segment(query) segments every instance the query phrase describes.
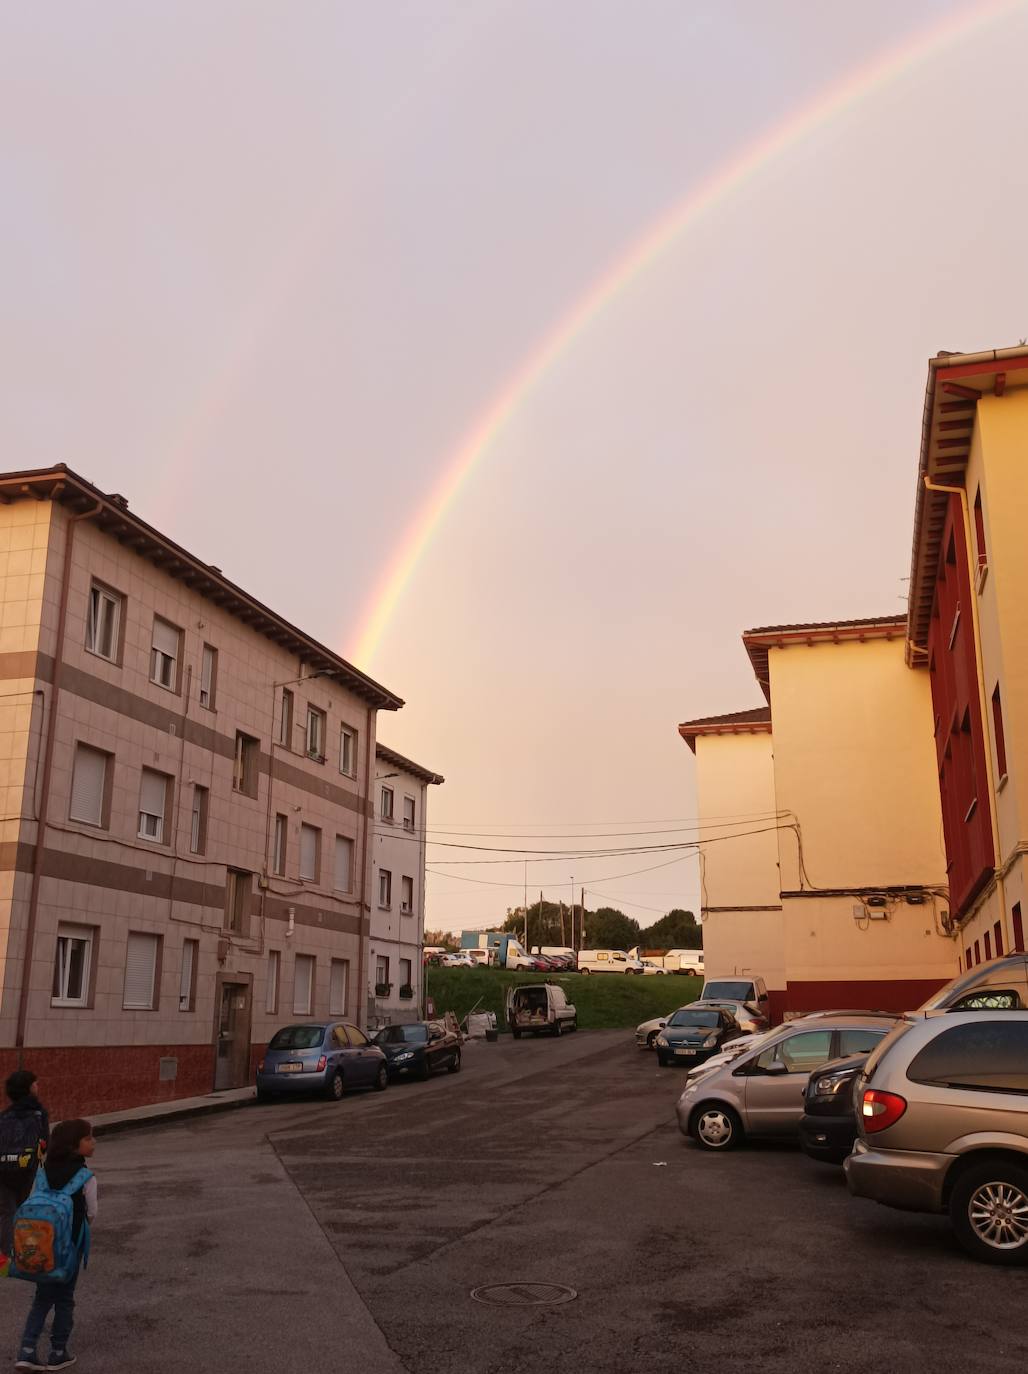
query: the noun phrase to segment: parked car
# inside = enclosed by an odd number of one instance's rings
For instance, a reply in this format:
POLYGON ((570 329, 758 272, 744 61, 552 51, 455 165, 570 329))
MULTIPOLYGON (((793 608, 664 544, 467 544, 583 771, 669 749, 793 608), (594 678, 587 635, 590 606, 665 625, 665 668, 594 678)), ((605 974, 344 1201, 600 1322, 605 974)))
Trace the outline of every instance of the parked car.
POLYGON ((759 1034, 769 1029, 769 1023, 765 1016, 742 1001, 718 999, 700 999, 692 1006, 718 1007, 728 1011, 733 1016, 742 1032, 747 1035, 759 1034))
POLYGON ((443 967, 454 968, 473 968, 478 967, 478 962, 466 951, 458 951, 460 952, 446 954, 441 958, 440 962, 443 967))
POLYGON ((461 1065, 461 1042, 458 1036, 438 1022, 414 1022, 386 1026, 375 1034, 373 1041, 384 1053, 390 1078, 406 1075, 427 1079, 432 1072, 443 1069, 451 1073, 459 1072, 461 1065))
POLYGON ((641 975, 644 971, 642 962, 629 956, 624 950, 581 950, 578 956, 578 968, 580 973, 585 974, 604 972, 608 973, 641 975))
POLYGON ((967 1010, 958 1017, 906 1017, 869 1058, 856 1083, 859 1136, 844 1166, 851 1194, 905 1210, 948 1213, 959 1242, 974 1258, 997 1264, 1028 1264, 1028 1012, 967 1010))
POLYGON ((556 983, 525 984, 508 987, 505 998, 506 1018, 514 1039, 520 1039, 524 1033, 561 1035, 566 1031, 577 1031, 577 1014, 575 1006, 569 1003, 562 988, 556 983))
POLYGON ((697 1063, 708 1058, 729 1042, 740 1037, 742 1033, 730 1012, 721 1008, 688 1006, 673 1013, 664 1029, 657 1035, 655 1046, 659 1063, 663 1068, 681 1062, 697 1063))
POLYGON ((1028 953, 1015 952, 981 964, 952 979, 920 1006, 920 1011, 943 1010, 1028 1010, 1028 953))
POLYGON ((666 975, 668 971, 650 960, 644 959, 640 961, 642 964, 642 971, 644 975, 666 975))
MULTIPOLYGON (((767 1022, 758 1014, 740 1002, 718 1001, 704 1002, 696 1001, 685 1005, 691 1008, 703 1006, 722 1008, 730 1012, 745 1035, 754 1035, 761 1034, 768 1029, 767 1022)), ((673 1012, 665 1016, 650 1019, 637 1026, 635 1033, 637 1047, 643 1049, 653 1049, 659 1032, 665 1028, 673 1012)), ((738 1053, 745 1047, 740 1045, 738 1053)))
POLYGON ((766 1019, 769 1015, 769 1002, 765 980, 759 977, 726 977, 705 978, 699 1000, 710 1001, 741 1001, 766 1019))
POLYGON ((738 1145, 747 1134, 758 1136, 792 1135, 797 1131, 803 1108, 803 1091, 812 1071, 843 1054, 869 1052, 894 1026, 896 1017, 857 1014, 800 1019, 789 1022, 755 1044, 749 1041, 745 1052, 713 1072, 690 1077, 676 1107, 681 1130, 707 1150, 728 1150, 738 1145))
POLYGON ((301 1092, 321 1091, 334 1100, 342 1099, 344 1091, 352 1087, 373 1087, 378 1090, 384 1090, 388 1083, 387 1061, 382 1049, 371 1043, 362 1031, 348 1023, 330 1021, 293 1024, 282 1028, 275 1033, 257 1067, 256 1086, 258 1101, 264 1101, 276 1096, 301 1092))
POLYGON ((841 1165, 851 1151, 857 1135, 857 1121, 853 1098, 856 1081, 868 1058, 867 1054, 853 1054, 828 1062, 812 1073, 804 1092, 803 1113, 799 1125, 800 1144, 806 1155, 820 1162, 841 1165))

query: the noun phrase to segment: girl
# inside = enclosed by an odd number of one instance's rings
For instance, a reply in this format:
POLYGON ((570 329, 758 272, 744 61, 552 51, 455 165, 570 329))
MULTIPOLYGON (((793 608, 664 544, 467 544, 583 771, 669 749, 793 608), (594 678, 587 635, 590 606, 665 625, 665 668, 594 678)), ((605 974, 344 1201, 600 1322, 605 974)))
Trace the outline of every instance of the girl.
MULTIPOLYGON (((15 1369, 24 1371, 63 1370, 74 1364, 76 1357, 69 1352, 68 1343, 73 1326, 74 1296, 78 1273, 78 1268, 66 1283, 36 1283, 35 1296, 24 1330, 15 1369), (37 1346, 51 1307, 54 1311, 49 1358, 44 1366, 37 1361, 37 1346)), ((60 1189, 68 1183, 94 1153, 95 1145, 90 1122, 80 1119, 60 1122, 51 1133, 50 1145, 43 1168, 51 1189, 60 1189)), ((81 1252, 88 1237, 88 1227, 97 1215, 97 1186, 95 1177, 91 1176, 72 1194, 73 1214, 73 1237, 81 1252)))

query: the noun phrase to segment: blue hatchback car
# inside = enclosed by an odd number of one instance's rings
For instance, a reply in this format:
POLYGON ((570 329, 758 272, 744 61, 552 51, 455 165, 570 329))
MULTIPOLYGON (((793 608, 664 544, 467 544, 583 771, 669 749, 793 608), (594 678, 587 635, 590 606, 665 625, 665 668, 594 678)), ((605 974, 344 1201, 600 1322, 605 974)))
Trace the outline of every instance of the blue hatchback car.
POLYGON ((349 1088, 370 1087, 380 1091, 387 1087, 389 1080, 386 1055, 357 1028, 342 1021, 295 1023, 276 1032, 257 1068, 256 1085, 258 1101, 266 1101, 275 1096, 300 1093, 320 1092, 338 1101, 349 1088))

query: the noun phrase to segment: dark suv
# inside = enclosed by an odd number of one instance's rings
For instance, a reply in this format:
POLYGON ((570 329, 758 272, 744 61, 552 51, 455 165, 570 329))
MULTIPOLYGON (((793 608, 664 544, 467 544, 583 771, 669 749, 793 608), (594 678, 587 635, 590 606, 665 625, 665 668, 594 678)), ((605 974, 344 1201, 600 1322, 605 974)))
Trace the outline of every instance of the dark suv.
POLYGON ((808 1156, 820 1162, 841 1165, 852 1149, 857 1135, 857 1125, 853 1094, 857 1078, 868 1058, 866 1052, 847 1056, 830 1061, 811 1074, 804 1093, 804 1114, 801 1119, 799 1129, 801 1147, 808 1156))

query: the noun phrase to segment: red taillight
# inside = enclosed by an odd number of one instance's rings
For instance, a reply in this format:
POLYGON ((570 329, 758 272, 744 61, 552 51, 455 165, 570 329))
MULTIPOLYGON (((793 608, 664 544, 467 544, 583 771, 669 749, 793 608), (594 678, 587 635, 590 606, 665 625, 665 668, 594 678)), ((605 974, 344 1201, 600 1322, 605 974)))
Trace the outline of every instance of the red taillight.
POLYGON ((324 1071, 327 1066, 327 1056, 322 1055, 319 1059, 317 1066, 317 1071, 324 1071))
POLYGON ((874 1133, 885 1129, 895 1123, 905 1112, 907 1105, 906 1100, 896 1094, 874 1089, 866 1089, 863 1094, 862 1107, 862 1119, 865 1132, 874 1133))

